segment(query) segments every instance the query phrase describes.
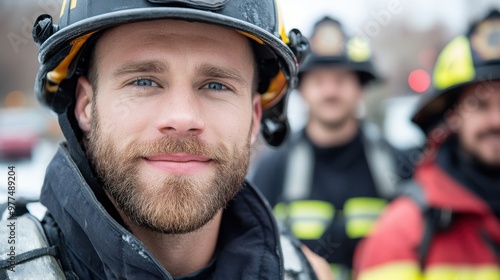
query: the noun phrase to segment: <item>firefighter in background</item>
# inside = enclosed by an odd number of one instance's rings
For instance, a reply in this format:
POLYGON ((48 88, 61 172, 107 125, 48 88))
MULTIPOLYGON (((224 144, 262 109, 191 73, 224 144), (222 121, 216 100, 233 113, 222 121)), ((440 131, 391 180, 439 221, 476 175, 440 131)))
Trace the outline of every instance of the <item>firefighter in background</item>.
POLYGON ((356 253, 355 266, 360 279, 441 279, 479 279, 483 280, 500 279, 499 261, 500 229, 500 17, 499 11, 493 11, 484 19, 472 25, 468 33, 452 40, 443 50, 438 58, 434 71, 434 91, 422 97, 420 105, 412 120, 427 134, 428 142, 423 159, 416 169, 414 179, 407 187, 405 195, 392 203, 379 221, 371 236, 365 240, 356 253))
POLYGON ((326 17, 316 23, 310 41, 312 53, 306 60, 299 74, 299 89, 309 108, 309 118, 305 129, 292 136, 288 143, 284 147, 265 154, 257 167, 253 180, 274 207, 276 215, 288 225, 293 233, 314 251, 328 260, 331 265, 337 279, 349 279, 354 248, 358 242, 369 230, 388 200, 393 196, 398 177, 393 150, 383 138, 375 125, 358 119, 357 111, 364 89, 375 77, 370 59, 371 52, 367 42, 357 38, 348 39, 337 20, 326 17))

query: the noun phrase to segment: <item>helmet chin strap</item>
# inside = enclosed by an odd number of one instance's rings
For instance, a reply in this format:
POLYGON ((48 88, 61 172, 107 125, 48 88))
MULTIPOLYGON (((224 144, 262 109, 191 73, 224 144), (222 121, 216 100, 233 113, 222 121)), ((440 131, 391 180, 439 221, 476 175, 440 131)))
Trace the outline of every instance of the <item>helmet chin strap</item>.
POLYGON ((286 95, 271 109, 263 113, 263 117, 261 129, 264 138, 268 144, 275 147, 279 146, 286 140, 290 130, 289 125, 286 114, 286 95))

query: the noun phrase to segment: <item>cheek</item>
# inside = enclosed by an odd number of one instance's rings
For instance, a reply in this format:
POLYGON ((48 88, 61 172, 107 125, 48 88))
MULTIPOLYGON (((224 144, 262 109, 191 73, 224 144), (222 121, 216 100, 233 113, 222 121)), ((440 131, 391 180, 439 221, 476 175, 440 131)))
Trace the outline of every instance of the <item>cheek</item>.
POLYGON ((322 93, 318 86, 309 86, 308 88, 302 91, 302 96, 307 103, 314 104, 320 102, 322 99, 322 93))
POLYGON ((356 103, 361 97, 361 89, 356 85, 352 83, 349 83, 345 85, 344 90, 340 91, 345 93, 344 99, 350 103, 356 103))
POLYGON ((460 125, 458 129, 458 133, 463 140, 469 143, 472 143, 480 132, 484 130, 485 122, 478 116, 473 115, 475 114, 461 114, 460 117, 460 125))
POLYGON ((121 139, 123 143, 128 139, 139 133, 140 133, 148 127, 148 123, 152 123, 148 119, 148 114, 151 114, 151 111, 145 110, 146 106, 141 106, 120 100, 116 100, 105 103, 98 108, 99 124, 101 133, 105 134, 114 139, 121 139))
POLYGON ((234 143, 239 142, 245 143, 242 141, 247 138, 249 133, 253 115, 252 105, 248 102, 245 106, 224 108, 226 109, 207 106, 206 107, 202 116, 206 127, 204 135, 209 138, 216 138, 218 142, 226 143, 230 142, 234 143))

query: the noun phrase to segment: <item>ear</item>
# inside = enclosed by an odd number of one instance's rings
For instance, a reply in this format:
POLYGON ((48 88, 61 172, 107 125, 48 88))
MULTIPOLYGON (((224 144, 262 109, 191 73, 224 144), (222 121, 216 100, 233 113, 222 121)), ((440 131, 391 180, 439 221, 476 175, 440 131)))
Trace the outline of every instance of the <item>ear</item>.
POLYGON ((79 126, 85 134, 89 133, 91 128, 92 111, 91 107, 93 95, 93 90, 92 86, 86 77, 80 76, 77 83, 76 92, 76 104, 74 113, 78 122, 79 126))
POLYGON ((255 93, 253 97, 252 103, 253 111, 252 115, 253 121, 252 125, 251 138, 251 144, 253 144, 256 140, 258 133, 259 135, 262 115, 261 97, 259 93, 255 93))

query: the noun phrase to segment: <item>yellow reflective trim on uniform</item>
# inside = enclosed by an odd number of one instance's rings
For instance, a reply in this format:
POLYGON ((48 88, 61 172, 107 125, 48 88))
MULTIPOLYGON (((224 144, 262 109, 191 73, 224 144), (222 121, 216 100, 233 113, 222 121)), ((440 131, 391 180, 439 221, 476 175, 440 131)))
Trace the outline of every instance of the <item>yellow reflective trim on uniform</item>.
POLYGON ((311 200, 303 200, 301 201, 293 201, 288 204, 288 216, 291 220, 291 229, 293 234, 298 238, 304 240, 312 240, 319 239, 325 231, 329 223, 328 222, 332 220, 335 212, 333 205, 325 201, 311 200))
POLYGON ((325 201, 313 200, 303 200, 299 201, 294 201, 289 203, 289 216, 295 218, 305 218, 310 217, 314 218, 331 219, 333 218, 335 210, 332 204, 325 201))
POLYGON ((296 221, 292 223, 291 228, 293 234, 298 238, 304 240, 314 240, 318 239, 322 236, 326 229, 326 225, 323 222, 319 221, 296 221))
POLYGON ((364 62, 370 59, 372 53, 369 45, 368 41, 360 37, 354 37, 347 42, 346 46, 346 50, 347 54, 350 59, 351 60, 355 62, 364 62))
POLYGON ((283 202, 277 204, 274 209, 276 217, 289 223, 289 226, 292 232, 297 238, 305 240, 313 240, 321 237, 334 216, 335 210, 332 204, 324 201, 312 200, 303 200, 301 201, 294 201, 289 203, 283 202))
POLYGON ((330 263, 329 263, 331 271, 332 271, 334 278, 332 279, 352 279, 352 270, 348 269, 346 266, 338 264, 330 263))
POLYGON ((352 239, 364 237, 369 234, 375 223, 378 217, 386 207, 387 203, 385 200, 377 198, 361 197, 355 197, 346 201, 344 205, 344 214, 346 218, 346 235, 352 239))
POLYGON ((289 44, 289 39, 284 25, 284 21, 278 1, 279 0, 276 0, 276 5, 278 12, 278 29, 281 39, 285 44, 289 44))
POLYGON ((349 238, 353 239, 365 237, 365 236, 369 235, 372 229, 376 222, 375 220, 361 219, 356 219, 354 220, 349 220, 346 224, 346 233, 349 238))
POLYGON ((348 216, 353 215, 362 215, 369 214, 373 215, 374 214, 379 215, 384 209, 387 204, 386 200, 378 198, 366 197, 355 197, 347 200, 344 204, 343 211, 344 209, 344 215, 348 216))
POLYGON ((425 280, 500 280, 500 271, 498 267, 494 265, 473 266, 457 265, 445 265, 437 264, 426 269, 425 276, 425 280))
POLYGON ((357 279, 360 280, 410 280, 424 280, 421 274, 420 269, 417 263, 412 261, 401 261, 399 262, 394 262, 383 264, 363 271, 362 270, 357 279))
POLYGON ((274 208, 274 212, 277 219, 284 221, 287 217, 288 213, 288 204, 284 202, 279 202, 281 203, 276 204, 274 208))
POLYGON ((87 40, 94 32, 79 37, 71 42, 71 49, 67 56, 63 59, 55 69, 47 73, 47 83, 51 82, 53 84, 45 87, 47 90, 51 89, 50 93, 57 91, 58 86, 54 86, 60 84, 67 76, 69 66, 72 61, 76 55, 83 45, 87 40))
POLYGON ((77 4, 77 0, 71 0, 70 9, 72 9, 76 8, 77 4))
POLYGON ((67 0, 63 0, 63 1, 60 13, 60 17, 63 15, 65 10, 66 10, 67 0))
POLYGON ((434 85, 437 89, 442 90, 461 83, 468 82, 474 79, 475 73, 469 41, 466 36, 459 36, 450 42, 443 50, 439 56, 436 63, 434 73, 433 75, 434 85))

